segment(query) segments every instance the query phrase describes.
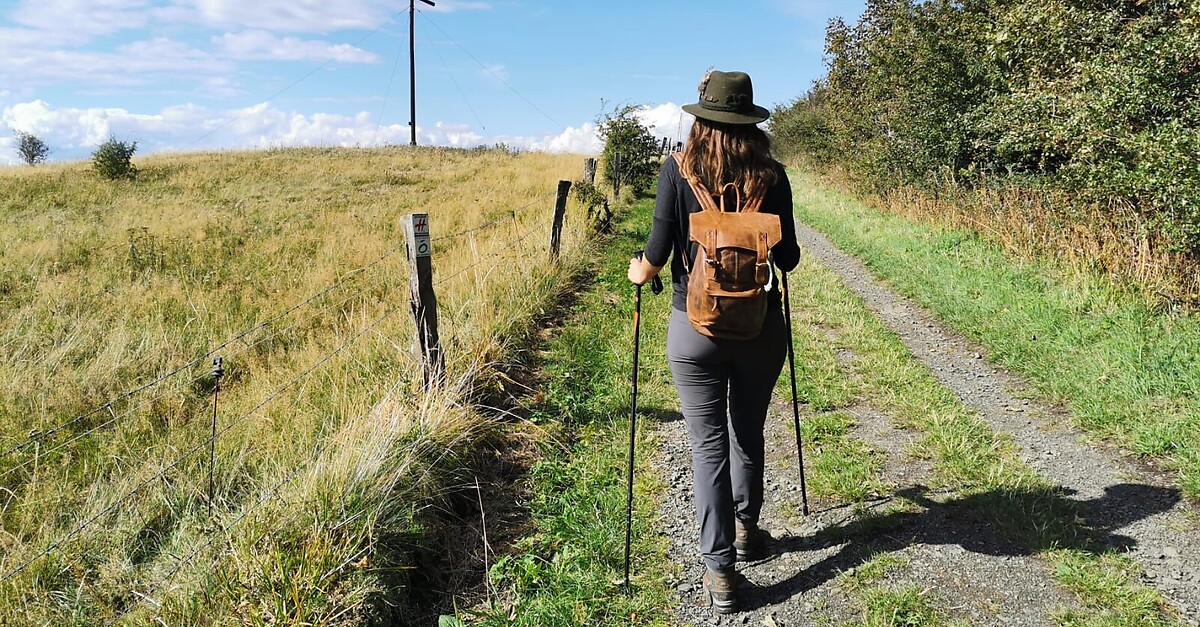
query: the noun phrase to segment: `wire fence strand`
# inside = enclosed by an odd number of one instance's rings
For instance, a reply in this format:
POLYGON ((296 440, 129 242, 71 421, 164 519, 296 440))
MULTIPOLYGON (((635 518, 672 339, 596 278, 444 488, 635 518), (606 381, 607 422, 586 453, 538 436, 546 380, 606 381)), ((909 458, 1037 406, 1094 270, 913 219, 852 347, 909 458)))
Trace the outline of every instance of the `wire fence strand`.
POLYGON ((64 536, 33 557, 0 576, 0 584, 7 581, 24 571, 31 565, 60 547, 101 518, 115 511, 121 505, 155 482, 166 477, 167 473, 173 470, 256 413, 261 409, 340 353, 353 342, 359 339, 398 311, 400 307, 394 307, 371 324, 343 342, 333 351, 326 355, 255 406, 192 448, 160 471, 142 482, 94 515, 74 527, 64 536))
MULTIPOLYGON (((325 447, 318 447, 313 455, 269 489, 258 501, 246 508, 233 519, 219 530, 209 535, 208 540, 197 545, 191 552, 177 560, 174 566, 164 575, 147 587, 145 593, 136 593, 143 599, 154 601, 152 597, 181 570, 203 552, 214 545, 218 539, 227 539, 235 527, 269 501, 280 496, 280 492, 304 473, 324 452, 325 447)), ((141 605, 141 600, 130 605, 123 612, 106 625, 115 625, 128 616, 141 605)), ((292 521, 299 517, 300 512, 298 511, 291 517, 292 521)), ((255 544, 261 541, 261 537, 255 544)))
MULTIPOLYGON (((144 392, 200 364, 220 351, 241 340, 285 318, 398 253, 400 249, 396 247, 378 258, 343 275, 338 281, 307 297, 285 310, 232 336, 203 354, 141 385, 126 391, 89 410, 53 427, 38 432, 0 452, 0 459, 30 447, 105 411, 114 412, 114 405, 144 392)), ((544 196, 535 199, 501 217, 470 228, 436 238, 430 241, 448 241, 470 234, 494 228, 508 220, 515 220, 518 214, 548 198, 544 196)), ((72 443, 114 423, 112 418, 92 428, 70 439, 72 443)), ((478 264, 478 262, 459 271, 455 276, 478 264)), ((523 240, 523 236, 509 243, 510 246, 523 240)), ((61 450, 61 444, 52 450, 61 450)), ((254 347, 262 342, 254 342, 254 347)))
POLYGON ((109 408, 114 404, 132 397, 160 384, 201 363, 218 352, 264 328, 290 315, 359 275, 397 254, 399 249, 394 249, 369 263, 345 274, 336 282, 309 296, 287 309, 265 321, 256 324, 234 335, 201 355, 146 383, 124 392, 110 399, 104 403, 65 422, 48 429, 40 431, 21 442, 0 453, 0 458, 6 457, 73 426, 109 408))

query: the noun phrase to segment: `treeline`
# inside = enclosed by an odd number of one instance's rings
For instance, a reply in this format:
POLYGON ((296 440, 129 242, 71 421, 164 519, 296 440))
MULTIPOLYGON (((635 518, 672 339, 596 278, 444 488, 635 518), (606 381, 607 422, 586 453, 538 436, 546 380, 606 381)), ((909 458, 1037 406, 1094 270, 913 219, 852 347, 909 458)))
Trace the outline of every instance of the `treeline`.
POLYGON ((1154 232, 1157 245, 1195 260, 1200 252, 1200 2, 1190 0, 869 0, 864 14, 855 25, 836 19, 829 24, 826 42, 828 74, 804 96, 775 110, 771 128, 781 153, 822 166, 840 166, 878 193, 904 188, 940 193, 950 189, 976 189, 997 183, 1056 193, 1054 206, 1032 205, 1065 216, 1134 215, 1139 225, 1154 232))

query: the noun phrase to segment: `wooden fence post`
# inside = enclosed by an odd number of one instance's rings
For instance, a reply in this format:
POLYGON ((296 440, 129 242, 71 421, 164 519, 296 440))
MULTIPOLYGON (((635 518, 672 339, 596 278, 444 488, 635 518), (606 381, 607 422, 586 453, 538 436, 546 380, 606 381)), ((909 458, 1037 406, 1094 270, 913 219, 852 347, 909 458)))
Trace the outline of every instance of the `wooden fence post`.
POLYGON ((597 159, 593 158, 586 158, 584 168, 584 179, 589 183, 594 185, 597 166, 597 159))
POLYGON ((571 181, 565 180, 560 180, 558 184, 555 208, 554 209, 551 233, 550 247, 552 257, 556 258, 559 256, 559 252, 561 241, 561 233, 571 181))
POLYGON ((402 217, 410 274, 410 305, 416 326, 415 348, 422 362, 424 388, 428 390, 441 381, 444 371, 444 364, 438 331, 436 298, 433 290, 431 257, 432 249, 428 214, 409 214, 402 217))

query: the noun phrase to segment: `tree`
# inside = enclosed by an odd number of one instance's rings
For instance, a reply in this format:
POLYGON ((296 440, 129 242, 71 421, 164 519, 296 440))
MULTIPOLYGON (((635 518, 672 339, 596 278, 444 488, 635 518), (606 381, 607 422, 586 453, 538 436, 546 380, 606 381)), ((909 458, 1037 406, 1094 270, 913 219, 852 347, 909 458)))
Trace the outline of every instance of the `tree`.
POLYGON ((21 159, 27 164, 31 166, 44 162, 51 151, 47 145, 38 137, 30 133, 18 131, 16 135, 18 142, 18 152, 21 159))
POLYGON ((111 135, 108 140, 101 144, 92 155, 93 169, 104 178, 111 180, 123 178, 135 178, 137 174, 137 168, 132 164, 131 159, 137 147, 136 141, 130 143, 119 141, 111 135))
POLYGON ((656 160, 660 153, 658 142, 650 132, 636 117, 639 107, 632 105, 625 105, 603 116, 597 121, 600 135, 606 142, 601 158, 605 180, 611 185, 618 176, 622 186, 633 190, 635 194, 642 194, 648 191, 657 173, 656 160), (619 165, 616 158, 620 154, 619 165))

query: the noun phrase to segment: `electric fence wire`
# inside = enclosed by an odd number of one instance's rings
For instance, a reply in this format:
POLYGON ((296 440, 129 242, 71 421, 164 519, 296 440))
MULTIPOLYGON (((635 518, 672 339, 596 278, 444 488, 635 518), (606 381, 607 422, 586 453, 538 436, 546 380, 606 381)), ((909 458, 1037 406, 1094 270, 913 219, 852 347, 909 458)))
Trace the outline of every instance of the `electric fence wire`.
POLYGON ((0 583, 6 582, 25 570, 31 565, 60 547, 104 516, 111 513, 142 490, 159 479, 165 479, 167 474, 237 426, 339 354, 347 347, 393 315, 401 307, 393 307, 369 325, 351 337, 345 340, 335 349, 243 414, 189 450, 183 455, 149 478, 144 480, 100 511, 74 527, 67 534, 51 544, 36 555, 0 576, 0 583))
MULTIPOLYGON (((217 534, 210 535, 209 540, 178 560, 173 568, 146 588, 144 593, 134 592, 144 599, 158 604, 151 596, 169 581, 186 565, 190 563, 202 552, 213 544, 217 539, 217 534)), ((282 489, 300 476, 307 465, 314 463, 329 446, 327 441, 315 450, 313 454, 292 472, 268 490, 271 496, 278 497, 282 489)), ((267 501, 270 496, 264 496, 223 527, 220 532, 224 537, 228 537, 231 530, 267 501)), ((292 513, 285 518, 274 523, 276 529, 292 529, 295 522, 308 511, 299 507, 291 507, 292 513)), ((130 605, 119 615, 107 624, 112 626, 127 616, 139 606, 139 602, 130 605)), ((402 383, 398 379, 380 399, 380 401, 393 396, 402 383)), ((263 533, 251 543, 250 548, 255 549, 271 534, 263 533)), ((346 561, 353 561, 357 554, 346 561)), ((295 505, 284 501, 285 505, 295 505)), ((324 576, 329 576, 335 569, 324 576)), ((214 560, 212 567, 216 565, 214 560)))
POLYGON ((503 223, 508 220, 515 220, 517 216, 529 208, 552 197, 553 194, 535 198, 522 206, 507 212, 502 216, 473 227, 454 233, 431 238, 431 242, 438 242, 449 241, 473 233, 492 228, 503 223))
POLYGON ((370 263, 347 273, 334 283, 311 295, 286 310, 231 337, 205 353, 146 383, 115 396, 104 403, 65 422, 48 429, 39 431, 20 443, 14 445, 0 453, 1 458, 20 451, 65 429, 69 428, 106 409, 110 409, 113 404, 129 398, 155 386, 193 367, 234 343, 294 313, 303 307, 344 284, 352 278, 363 273, 398 253, 399 249, 395 248, 370 263))
MULTIPOLYGON (((205 544, 198 546, 186 556, 178 560, 173 568, 149 586, 144 593, 136 593, 142 598, 154 602, 152 595, 204 550, 215 542, 217 537, 214 533, 205 544)), ((270 495, 278 496, 281 490, 297 478, 306 467, 316 461, 328 446, 328 442, 322 443, 304 463, 269 490, 270 495)), ((252 505, 219 531, 227 538, 230 531, 251 513, 263 505, 270 498, 265 496, 252 505)), ((292 528, 294 522, 307 511, 302 508, 292 507, 292 512, 286 519, 276 522, 276 528, 285 529, 292 528)), ((131 605, 108 624, 112 626, 128 615, 139 606, 140 602, 131 605)), ((402 382, 398 379, 377 402, 392 397, 402 382)), ((271 536, 267 533, 263 533, 251 544, 251 548, 256 548, 265 539, 271 536)))
MULTIPOLYGON (((0 472, 0 480, 21 469, 35 463, 40 459, 59 451, 92 434, 124 420, 134 414, 141 408, 163 398, 171 393, 171 389, 163 389, 159 394, 149 398, 144 398, 137 403, 129 407, 119 415, 109 405, 110 418, 84 431, 75 434, 69 439, 59 443, 50 448, 38 450, 35 456, 0 472)), ((293 318, 294 322, 289 326, 276 328, 252 342, 244 344, 235 354, 225 356, 227 361, 232 361, 232 358, 250 351, 279 336, 291 332, 304 322, 293 318)), ((328 309, 335 311, 344 311, 347 304, 366 295, 367 289, 354 292, 328 309)), ((198 383, 210 377, 210 373, 206 371, 188 381, 189 385, 198 383)))
MULTIPOLYGON (((280 491, 299 477, 323 454, 325 447, 320 445, 303 464, 297 466, 281 480, 268 489, 258 501, 245 508, 235 517, 217 531, 209 535, 207 541, 197 544, 191 552, 177 560, 174 566, 164 575, 147 587, 145 592, 133 592, 140 597, 162 606, 151 597, 181 570, 190 563, 201 553, 214 545, 218 539, 226 539, 235 527, 269 501, 280 496, 280 491)), ((110 625, 116 624, 135 610, 141 605, 141 600, 129 605, 123 612, 106 624, 110 625)), ((296 520, 299 516, 300 512, 298 509, 289 520, 296 520)), ((264 534, 254 543, 255 547, 268 534, 264 534)))
POLYGON ((515 239, 508 242, 504 246, 497 250, 481 257, 472 263, 445 277, 440 277, 432 283, 436 287, 444 286, 454 279, 464 274, 468 271, 491 259, 498 257, 512 250, 515 245, 522 242, 536 232, 545 228, 545 226, 539 224, 534 226, 515 239))
MULTIPOLYGON (((127 408, 119 415, 109 405, 110 418, 82 432, 75 434, 70 438, 47 449, 37 449, 34 456, 4 470, 0 475, 1 480, 18 471, 37 462, 42 459, 68 447, 80 440, 94 433, 119 422, 132 415, 139 409, 147 404, 162 399, 172 391, 164 388, 159 394, 151 398, 145 399, 127 408)), ((206 373, 194 378, 190 383, 199 382, 210 376, 206 373)))
POLYGON ((483 70, 506 87, 526 103, 560 128, 566 128, 566 126, 552 117, 531 100, 518 91, 501 76, 490 67, 485 64, 447 33, 430 18, 426 16, 423 10, 417 9, 418 13, 452 43, 480 65, 483 70))
MULTIPOLYGON (((144 481, 100 512, 82 523, 37 555, 0 577, 0 583, 6 582, 22 572, 35 562, 63 545, 97 520, 111 512, 149 485, 159 479, 165 479, 167 474, 216 439, 222 436, 299 382, 394 314, 400 308, 392 308, 354 336, 346 340, 333 351, 301 373, 260 403, 209 438, 199 444, 152 477, 144 481)), ((214 534, 177 563, 168 573, 153 584, 145 594, 138 593, 142 598, 152 601, 151 595, 202 552, 222 537, 227 537, 230 531, 299 476, 305 467, 301 466, 270 489, 265 495, 223 527, 218 534, 214 534)), ((507 244, 504 248, 484 257, 439 282, 443 284, 487 260, 501 255, 540 230, 538 224, 507 244)), ((114 624, 139 606, 140 602, 132 605, 110 624, 114 624)), ((309 463, 318 458, 324 447, 319 447, 309 459, 309 463)), ((346 302, 363 293, 358 292, 342 302, 346 302)), ((299 518, 300 512, 294 512, 291 519, 299 518)), ((261 542, 268 534, 264 534, 255 543, 261 542)), ((510 214, 515 220, 515 211, 510 214)))
MULTIPOLYGON (((338 281, 307 297, 290 308, 233 336, 200 356, 142 385, 121 393, 89 411, 77 415, 68 421, 38 432, 0 452, 0 459, 19 452, 83 421, 105 410, 112 412, 114 404, 128 399, 160 384, 201 363, 232 344, 290 315, 359 275, 399 253, 401 249, 397 247, 365 265, 344 274, 338 281)), ((431 241, 448 241, 498 225, 546 199, 541 196, 512 211, 508 215, 465 230, 431 239, 431 241)), ((82 435, 87 435, 99 429, 93 427, 82 435)), ((108 420, 102 426, 107 426, 114 421, 108 420)), ((72 443, 80 438, 72 438, 72 443)))

